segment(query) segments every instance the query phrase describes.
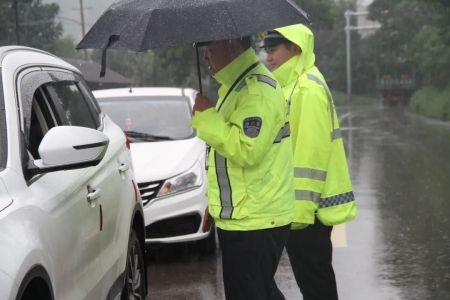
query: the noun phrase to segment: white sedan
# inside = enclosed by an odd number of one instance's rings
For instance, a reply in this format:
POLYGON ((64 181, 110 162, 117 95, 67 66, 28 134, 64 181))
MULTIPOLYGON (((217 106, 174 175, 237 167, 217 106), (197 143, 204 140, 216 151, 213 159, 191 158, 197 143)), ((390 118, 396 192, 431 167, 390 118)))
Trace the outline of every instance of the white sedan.
POLYGON ((128 299, 145 299, 147 286, 144 258, 145 246, 145 234, 142 202, 136 186, 128 142, 122 130, 107 117, 101 110, 79 71, 62 60, 48 53, 30 48, 13 46, 0 48, 0 279, 0 300, 59 299, 69 300, 128 299))
POLYGON ((147 243, 173 243, 193 241, 197 241, 199 251, 206 254, 212 254, 216 249, 214 229, 209 233, 203 233, 201 227, 207 202, 206 193, 206 175, 205 166, 206 144, 196 136, 196 132, 189 124, 192 113, 192 108, 197 91, 191 89, 173 88, 126 88, 94 91, 94 94, 103 110, 114 122, 120 126, 130 139, 133 164, 135 169, 138 186, 143 200, 146 225, 147 243))

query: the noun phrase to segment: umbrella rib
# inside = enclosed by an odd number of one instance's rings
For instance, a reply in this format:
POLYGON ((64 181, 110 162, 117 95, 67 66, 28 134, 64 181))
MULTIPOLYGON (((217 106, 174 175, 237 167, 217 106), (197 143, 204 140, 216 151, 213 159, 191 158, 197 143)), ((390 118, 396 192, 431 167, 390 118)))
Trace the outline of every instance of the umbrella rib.
MULTIPOLYGON (((129 23, 128 25, 123 27, 120 31, 119 36, 123 36, 122 35, 126 29, 130 27, 133 28, 133 26, 129 23)), ((136 52, 142 52, 145 50, 142 50, 144 41, 144 39, 142 39, 136 52)), ((150 18, 153 13, 154 10, 153 9, 150 13, 150 18)), ((145 17, 141 17, 139 20, 139 23, 143 18, 145 17)), ((132 48, 134 48, 131 45, 129 46, 132 48)), ((144 32, 147 32, 147 28, 146 31, 144 32)), ((147 27, 148 29, 148 26, 147 27)), ((144 36, 145 38, 145 35, 144 36)), ((123 43, 123 40, 122 41, 123 43)))
POLYGON ((304 20, 306 20, 309 24, 313 24, 311 22, 311 20, 309 20, 309 16, 307 12, 305 11, 300 7, 294 3, 290 0, 285 1, 295 9, 301 12, 304 20))
MULTIPOLYGON (((130 3, 131 2, 135 2, 132 0, 130 1, 116 2, 110 6, 110 11, 118 11, 118 8, 121 7, 125 6, 125 5, 130 3)), ((130 24, 129 24, 126 26, 122 27, 122 28, 119 32, 118 37, 119 35, 119 41, 121 38, 123 33, 130 24)), ((104 50, 110 48, 108 45, 102 50, 104 50)), ((104 15, 106 13, 105 11, 104 15)), ((124 40, 120 41, 123 42, 123 41, 124 40)))
MULTIPOLYGON (((237 26, 235 21, 233 17, 232 16, 232 15, 228 6, 228 2, 225 1, 221 1, 225 6, 227 13, 227 14, 231 20, 233 24, 233 30, 238 28, 237 27, 237 26)), ((238 33, 240 32, 235 32, 238 33)))
MULTIPOLYGON (((155 11, 159 9, 153 9, 155 10, 151 10, 149 17, 147 19, 147 25, 145 31, 143 35, 143 37, 140 43, 139 48, 142 51, 145 51, 141 49, 143 49, 143 47, 144 42, 146 35, 147 37, 147 32, 149 28, 150 23, 149 20, 153 14, 154 12, 155 11)), ((143 16, 140 21, 144 18, 143 16)))

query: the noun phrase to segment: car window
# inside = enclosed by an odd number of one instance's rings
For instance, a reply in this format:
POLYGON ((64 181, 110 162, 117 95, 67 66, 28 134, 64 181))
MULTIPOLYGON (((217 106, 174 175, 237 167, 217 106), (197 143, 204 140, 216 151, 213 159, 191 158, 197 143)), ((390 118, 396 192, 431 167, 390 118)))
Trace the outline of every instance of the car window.
POLYGON ((80 89, 83 95, 90 103, 91 104, 95 114, 99 116, 100 116, 101 112, 101 109, 97 101, 92 93, 83 77, 79 76, 75 76, 78 80, 78 86, 80 89))
POLYGON ((38 148, 43 138, 48 131, 55 126, 66 125, 81 126, 96 129, 99 123, 94 121, 92 111, 80 91, 76 82, 73 73, 61 72, 34 71, 27 74, 23 77, 20 84, 21 94, 20 99, 21 103, 22 129, 24 135, 25 145, 28 151, 28 155, 33 159, 40 159, 38 148))
POLYGON ((29 153, 32 157, 32 159, 40 159, 39 151, 38 150, 43 138, 48 131, 53 127, 58 126, 58 122, 55 117, 51 109, 49 101, 47 96, 42 86, 35 91, 32 102, 31 107, 31 113, 28 124, 29 124, 29 134, 27 135, 25 140, 27 149, 29 153))
POLYGON ((22 130, 24 134, 25 141, 27 141, 27 145, 30 138, 30 129, 32 117, 33 107, 33 102, 37 100, 36 96, 39 95, 39 100, 44 101, 42 93, 39 89, 46 83, 54 81, 47 72, 37 71, 26 74, 22 79, 20 83, 20 92, 21 109, 20 113, 23 121, 22 124, 22 130))
POLYGON ((46 86, 61 117, 67 124, 65 125, 85 127, 95 129, 98 127, 92 112, 75 82, 71 81, 58 82, 48 83, 46 86))
POLYGON ((33 102, 31 115, 30 120, 30 133, 27 142, 27 148, 30 153, 34 159, 39 159, 40 157, 38 150, 40 144, 44 136, 48 131, 49 129, 43 117, 42 111, 35 98, 33 102))
POLYGON ((134 131, 153 135, 166 136, 174 140, 180 140, 195 137, 195 130, 190 126, 191 110, 190 101, 188 97, 176 96, 165 97, 149 96, 135 96, 120 98, 122 97, 100 98, 98 101, 103 111, 119 126, 125 131, 134 131))

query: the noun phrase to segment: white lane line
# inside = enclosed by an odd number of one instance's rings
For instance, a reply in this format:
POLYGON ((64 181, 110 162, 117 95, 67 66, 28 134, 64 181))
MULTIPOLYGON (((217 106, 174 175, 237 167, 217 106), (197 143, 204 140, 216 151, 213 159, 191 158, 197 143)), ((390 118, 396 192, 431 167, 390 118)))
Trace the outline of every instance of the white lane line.
POLYGON ((351 115, 352 115, 352 112, 348 112, 343 115, 339 116, 338 121, 339 119, 339 123, 340 123, 345 119, 351 115))
POLYGON ((331 236, 332 243, 334 248, 344 248, 348 246, 347 244, 346 229, 346 225, 345 223, 333 227, 333 228, 331 236))

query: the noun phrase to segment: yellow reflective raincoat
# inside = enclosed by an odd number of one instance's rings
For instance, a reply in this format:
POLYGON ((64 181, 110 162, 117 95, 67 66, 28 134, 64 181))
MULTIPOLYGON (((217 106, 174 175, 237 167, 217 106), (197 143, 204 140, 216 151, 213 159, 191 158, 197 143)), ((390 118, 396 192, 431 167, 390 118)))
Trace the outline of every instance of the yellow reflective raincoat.
POLYGON ((294 196, 292 150, 287 123, 287 110, 283 93, 270 71, 259 62, 253 49, 249 49, 215 75, 216 80, 221 84, 217 106, 202 112, 196 112, 191 121, 191 126, 197 130, 197 135, 211 147, 208 160, 208 169, 207 173, 208 183, 209 212, 215 220, 217 227, 227 230, 247 231, 278 227, 290 224, 293 218, 294 196))
POLYGON ((274 30, 301 48, 302 53, 292 58, 274 71, 273 73, 282 88, 290 108, 290 121, 292 144, 294 155, 294 162, 295 208, 293 229, 300 229, 305 227, 309 224, 314 224, 316 216, 325 225, 331 226, 350 221, 356 218, 357 209, 350 179, 343 142, 339 128, 339 124, 332 97, 324 78, 315 65, 314 44, 314 35, 305 25, 293 25, 274 30))

